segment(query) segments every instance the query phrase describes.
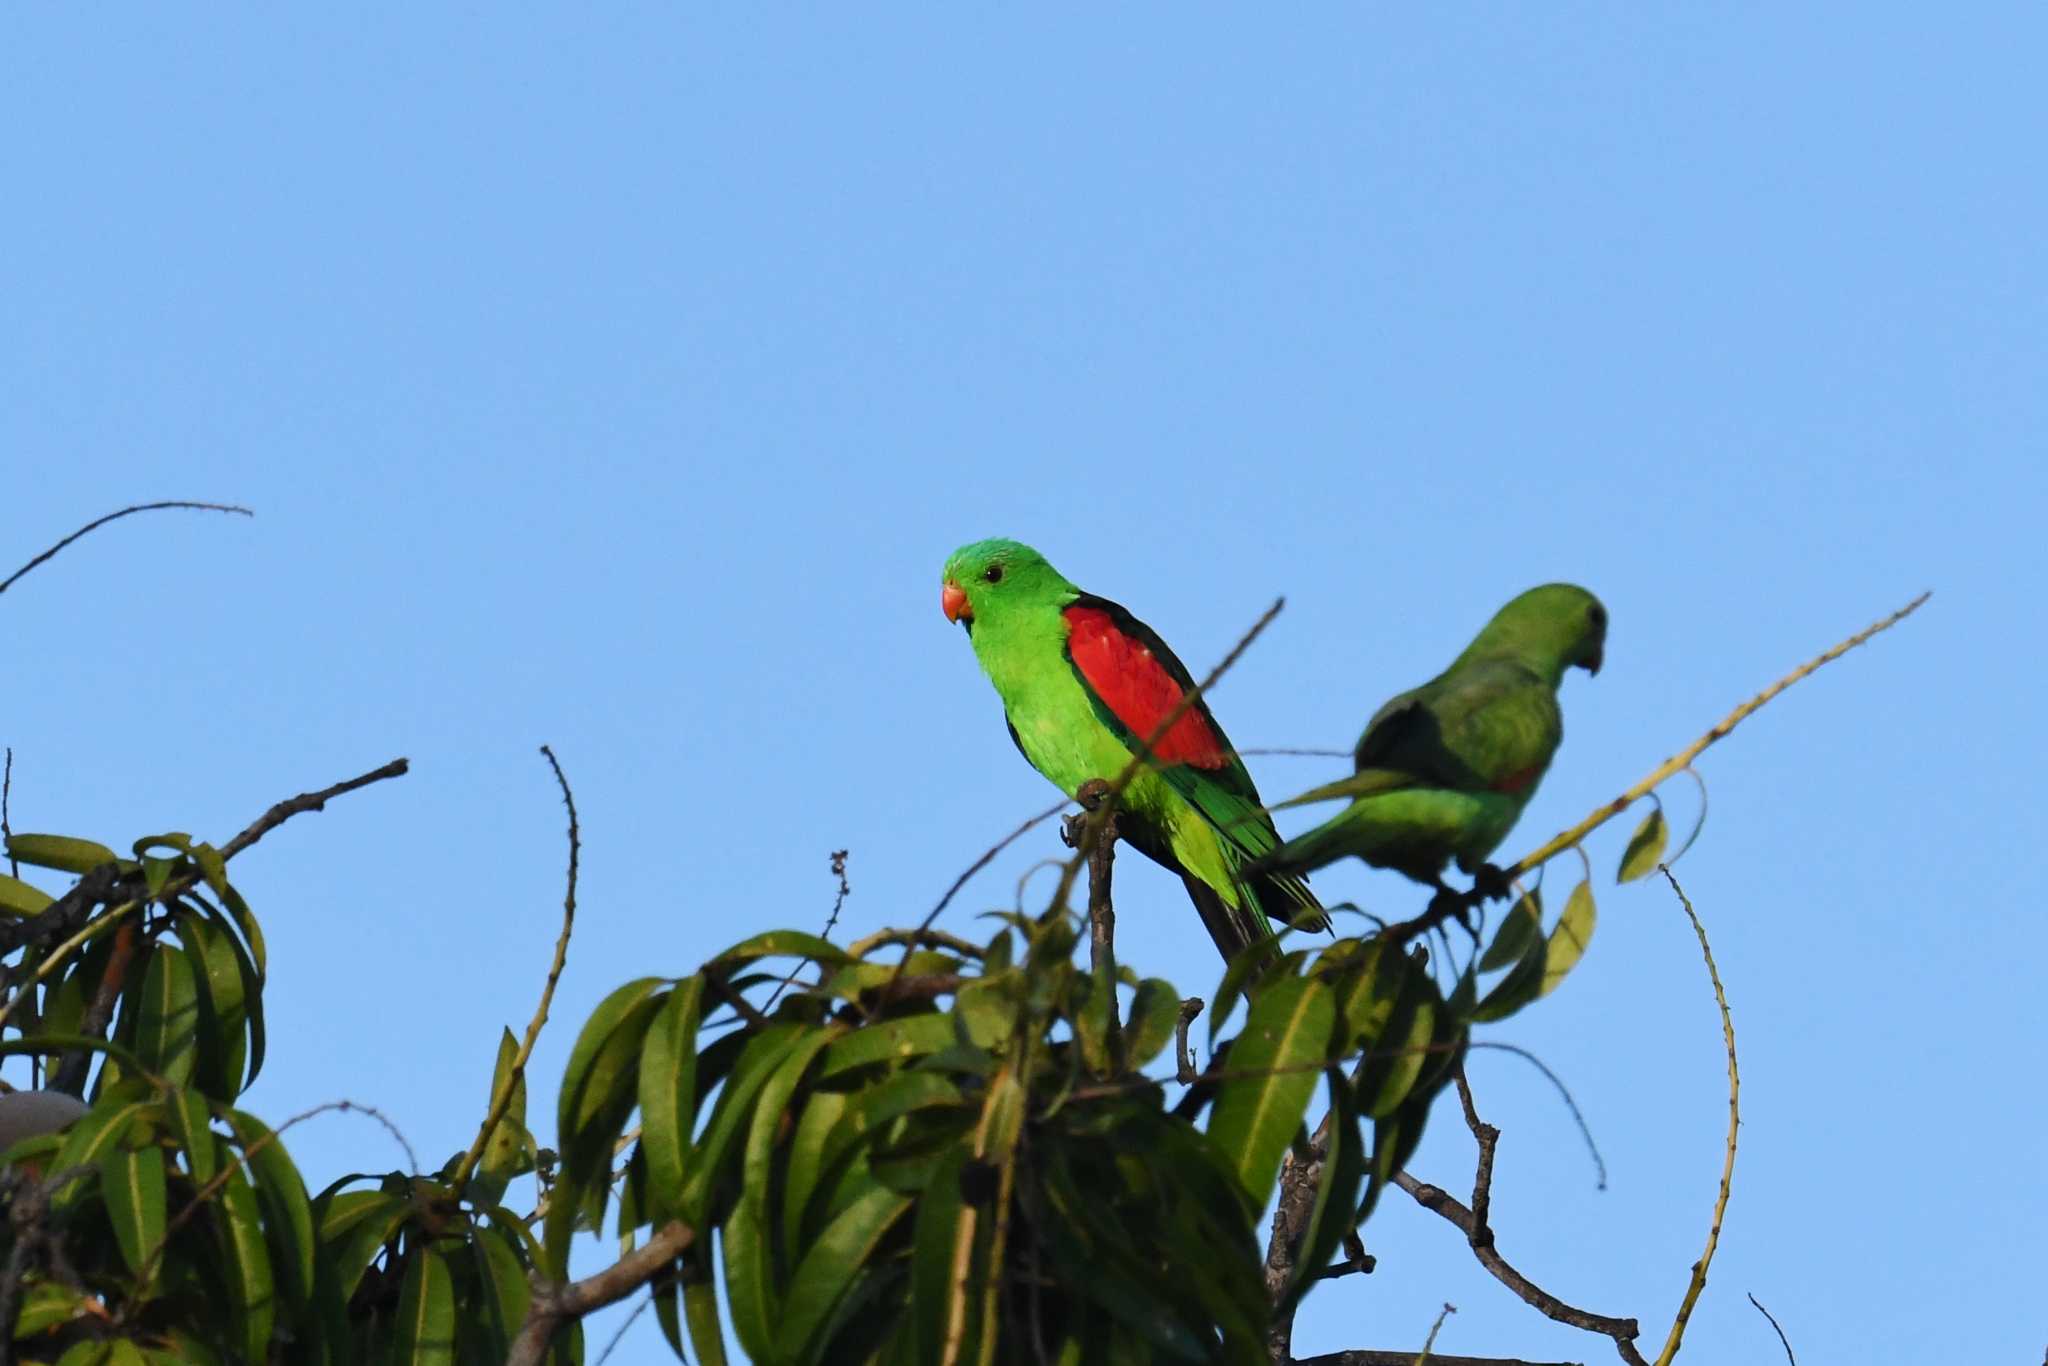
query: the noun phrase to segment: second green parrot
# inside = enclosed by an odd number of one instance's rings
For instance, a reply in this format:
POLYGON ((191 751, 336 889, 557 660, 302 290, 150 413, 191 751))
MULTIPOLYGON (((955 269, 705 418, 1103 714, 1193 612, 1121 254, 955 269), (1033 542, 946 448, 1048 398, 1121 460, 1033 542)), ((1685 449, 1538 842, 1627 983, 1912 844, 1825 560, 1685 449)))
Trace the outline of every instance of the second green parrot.
MULTIPOLYGON (((1070 797, 1091 779, 1114 780, 1195 685, 1187 670, 1156 634, 1115 602, 1082 592, 1028 545, 995 538, 954 551, 943 570, 942 609, 967 629, 976 656, 1002 699, 1012 741, 1035 768, 1070 797)), ((1203 700, 1199 698, 1152 745, 1150 759, 1121 794, 1117 832, 1125 842, 1180 876, 1206 927, 1226 960, 1267 935, 1265 916, 1313 929, 1327 928, 1327 916, 1300 877, 1288 873, 1253 874, 1248 865, 1277 846, 1277 834, 1246 769, 1203 700)))
POLYGON ((1556 693, 1565 671, 1574 665, 1596 674, 1602 661, 1607 624, 1605 607, 1588 591, 1570 584, 1548 584, 1525 592, 1504 606, 1447 669, 1425 684, 1392 698, 1371 718, 1354 751, 1355 775, 1283 803, 1282 807, 1349 797, 1351 805, 1324 824, 1288 841, 1257 864, 1258 871, 1297 875, 1350 855, 1442 889, 1442 871, 1453 858, 1466 873, 1483 873, 1484 861, 1509 833, 1551 762, 1563 736, 1556 693))

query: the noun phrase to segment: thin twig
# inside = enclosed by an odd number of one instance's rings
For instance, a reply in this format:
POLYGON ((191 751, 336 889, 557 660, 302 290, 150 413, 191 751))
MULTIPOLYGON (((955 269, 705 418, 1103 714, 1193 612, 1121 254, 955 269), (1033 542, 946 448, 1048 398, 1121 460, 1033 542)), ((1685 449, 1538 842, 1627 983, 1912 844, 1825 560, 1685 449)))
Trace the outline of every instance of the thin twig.
POLYGON ((1432 1351, 1434 1343, 1445 1321, 1450 1314, 1456 1312, 1455 1306, 1445 1302, 1430 1330, 1420 1354, 1414 1359, 1414 1366, 1422 1366, 1432 1359, 1432 1351))
MULTIPOLYGON (((1293 1360, 1292 1366, 1414 1366, 1417 1358, 1413 1351, 1354 1349, 1293 1360)), ((1518 1358, 1480 1357, 1431 1353, 1428 1359, 1431 1366, 1581 1366, 1577 1363, 1531 1361, 1518 1358)))
POLYGON ((1786 1353, 1790 1366, 1796 1366, 1796 1357, 1786 1335, 1776 1319, 1756 1298, 1752 1293, 1746 1293, 1750 1302, 1767 1320, 1777 1334, 1786 1353))
POLYGON ((1902 608, 1834 646, 1783 677, 1735 709, 1695 741, 1658 766, 1649 775, 1615 799, 1595 809, 1586 819, 1558 834, 1502 871, 1505 879, 1525 874, 1565 849, 1580 842, 1595 829, 1623 811, 1675 773, 1691 765, 1701 752, 1730 733, 1737 725, 1789 687, 1909 616, 1928 600, 1932 593, 1923 592, 1902 608))
MULTIPOLYGON (((137 936, 134 922, 122 924, 116 935, 108 961, 77 1031, 83 1038, 104 1040, 132 958, 137 936)), ((78 1049, 64 1055, 48 1088, 82 1098, 94 1059, 91 1050, 78 1049)))
POLYGON ((654 1295, 650 1294, 639 1303, 625 1318, 619 1325, 603 1351, 597 1359, 596 1366, 602 1366, 609 1359, 620 1344, 627 1332, 654 1301, 654 1295))
MULTIPOLYGON (((5 751, 4 776, 0 776, 0 844, 11 845, 12 835, 10 822, 12 749, 10 745, 5 751)), ((10 847, 9 853, 10 875, 19 880, 19 863, 13 858, 10 847)))
POLYGON ((1729 1091, 1729 1122, 1725 1146, 1724 1163, 1703 1256, 1693 1267, 1689 1283, 1665 1345, 1656 1362, 1656 1366, 1668 1366, 1679 1351, 1685 1327, 1703 1289, 1716 1248, 1730 1193, 1739 1132, 1739 1075, 1732 1016, 1702 922, 1668 865, 1660 866, 1694 928, 1708 970, 1721 1020, 1728 1063, 1729 1091))
POLYGON ((695 1229, 673 1220, 654 1232, 648 1241, 606 1269, 584 1279, 564 1285, 536 1287, 527 1315, 506 1359, 506 1366, 540 1366, 557 1332, 566 1320, 579 1318, 633 1294, 695 1243, 695 1229))
POLYGON ((930 930, 936 920, 964 885, 998 856, 1007 847, 1034 827, 1065 809, 1071 799, 1064 799, 1029 818, 986 850, 957 877, 916 929, 919 934, 930 930))
POLYGON ((1589 1124, 1566 1083, 1538 1055, 1523 1047, 1502 1041, 1469 1041, 1468 1048, 1475 1050, 1483 1049, 1506 1052, 1523 1059, 1539 1070, 1551 1083, 1565 1104, 1596 1167, 1596 1190, 1607 1190, 1607 1169, 1589 1124))
POLYGON ((168 509, 208 510, 254 517, 253 511, 241 506, 188 501, 161 501, 127 507, 96 519, 60 540, 33 558, 0 583, 0 594, 4 592, 27 573, 49 560, 72 543, 101 526, 139 512, 168 509))
POLYGON ((1184 1086, 1194 1083, 1199 1077, 1188 1041, 1189 1028, 1205 1007, 1204 999, 1190 996, 1181 1002, 1177 1013, 1175 1036, 1175 1054, 1177 1081, 1184 1086))
MULTIPOLYGON (((827 940, 837 921, 846 898, 850 893, 850 885, 846 876, 846 864, 850 850, 841 849, 830 852, 830 870, 837 879, 837 889, 834 901, 825 923, 818 936, 827 940)), ((793 965, 788 974, 778 985, 764 1006, 764 1010, 771 1010, 787 988, 792 985, 805 966, 814 960, 806 956, 793 965)))
POLYGON ((449 1181, 450 1188, 460 1192, 477 1164, 492 1135, 510 1107, 511 1099, 523 1080, 525 1067, 548 1017, 552 998, 564 968, 574 923, 580 852, 580 830, 573 795, 563 770, 548 744, 539 748, 553 772, 567 809, 569 847, 563 919, 541 997, 502 1085, 495 1089, 487 1114, 475 1140, 462 1157, 449 1181))
POLYGON ((892 944, 909 944, 922 947, 945 950, 978 960, 986 955, 983 946, 944 931, 937 930, 883 929, 857 940, 848 946, 848 955, 853 958, 863 958, 877 948, 892 944))
POLYGON ((1353 752, 1348 750, 1290 747, 1259 747, 1236 750, 1240 756, 1275 756, 1353 758, 1353 752))
POLYGON ((222 858, 227 860, 246 850, 275 828, 296 815, 311 811, 322 811, 328 800, 380 781, 405 775, 409 770, 409 760, 399 758, 367 773, 315 792, 303 793, 276 804, 221 848, 222 858))

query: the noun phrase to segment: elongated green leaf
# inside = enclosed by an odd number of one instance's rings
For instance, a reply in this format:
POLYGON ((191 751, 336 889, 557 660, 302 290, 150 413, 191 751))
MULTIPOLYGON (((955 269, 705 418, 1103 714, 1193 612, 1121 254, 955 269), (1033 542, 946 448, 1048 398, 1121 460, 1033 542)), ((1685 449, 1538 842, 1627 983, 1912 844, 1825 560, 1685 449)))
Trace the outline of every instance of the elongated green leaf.
POLYGON ((96 1316, 105 1311, 95 1295, 51 1281, 39 1280, 28 1286, 23 1295, 13 1333, 15 1341, 31 1339, 54 1327, 90 1313, 96 1316))
MULTIPOLYGON (((770 1186, 774 1148, 791 1099, 820 1050, 832 1042, 835 1033, 817 1028, 799 1037, 782 1055, 782 1060, 762 1087, 755 1105, 744 1151, 743 1195, 766 1222, 772 1209, 770 1186)), ((764 1230, 763 1239, 772 1246, 772 1238, 764 1230)))
POLYGON ((682 1315, 682 1282, 671 1267, 650 1281, 650 1291, 657 1321, 665 1338, 679 1361, 687 1360, 682 1315))
POLYGON ((660 1005, 663 979, 648 977, 631 982, 610 993, 591 1015, 572 1050, 559 1097, 557 1128, 562 1160, 543 1229, 549 1275, 563 1275, 567 1248, 586 1197, 590 1197, 600 1218, 608 1190, 609 1160, 625 1119, 633 1108, 641 1042, 660 1005))
POLYGON ((1490 1022, 1505 1018, 1536 999, 1542 988, 1548 946, 1540 936, 1528 944, 1521 959, 1480 1001, 1471 1017, 1474 1022, 1490 1022))
POLYGON ((211 1095, 230 1102, 241 1092, 248 1055, 248 980, 233 942, 233 932, 224 925, 189 907, 178 918, 178 934, 193 968, 199 996, 201 1050, 196 1082, 211 1095))
POLYGON ((199 1016, 198 990, 192 964, 182 952, 161 942, 150 951, 139 997, 133 1047, 146 1066, 177 1086, 192 1079, 198 1064, 199 1016))
POLYGON ((353 1294, 369 1264, 384 1245, 394 1238, 409 1216, 412 1205, 403 1197, 381 1189, 343 1192, 326 1200, 321 1210, 320 1239, 333 1266, 341 1299, 346 1302, 353 1294))
MULTIPOLYGON (((960 1181, 972 1151, 965 1145, 956 1145, 943 1157, 917 1209, 913 1237, 910 1307, 915 1345, 914 1361, 931 1362, 941 1361, 956 1285, 956 1261, 963 1237, 971 1243, 978 1231, 979 1211, 964 1202, 960 1181)), ((970 1341, 978 1337, 978 1324, 969 1322, 965 1335, 970 1341)), ((971 1316, 978 1305, 972 1295, 966 1308, 971 1316)))
POLYGON ((1655 871, 1662 857, 1668 838, 1668 829, 1661 807, 1654 807, 1631 836, 1623 854, 1616 879, 1623 883, 1639 879, 1655 871))
POLYGON ((778 1350, 776 1357, 762 1356, 757 1360, 798 1359, 806 1354, 814 1334, 829 1318, 889 1229, 911 1204, 911 1196, 877 1188, 853 1204, 831 1223, 805 1254, 792 1279, 775 1339, 778 1350))
POLYGON ((413 1366, 447 1366, 455 1361, 456 1311, 452 1273, 444 1255, 433 1243, 423 1243, 415 1249, 405 1268, 398 1311, 395 1361, 413 1366))
POLYGON ((763 957, 784 956, 808 959, 823 965, 834 965, 850 961, 844 949, 818 936, 792 930, 781 929, 768 931, 748 938, 719 954, 711 963, 725 969, 763 957))
POLYGON ((1286 1292, 1286 1305, 1297 1304, 1331 1260, 1345 1233, 1353 1226, 1366 1164, 1360 1117, 1352 1103, 1350 1084, 1340 1068, 1332 1067, 1326 1073, 1330 1098, 1330 1131, 1322 1173, 1306 1227, 1302 1230, 1294 1277, 1286 1292))
POLYGON ((1582 881, 1571 893, 1558 923, 1548 937, 1542 979, 1537 995, 1542 996, 1552 991, 1577 964, 1588 946, 1595 926, 1596 912, 1590 881, 1582 881))
POLYGON ((1490 973, 1509 967, 1522 959, 1530 944, 1541 938, 1541 909, 1540 892, 1530 891, 1515 902, 1480 961, 1479 972, 1490 973))
POLYGON ((1181 997, 1171 983, 1159 978, 1150 978, 1140 983, 1133 997, 1129 1019, 1124 1030, 1125 1068, 1136 1072, 1149 1064, 1174 1036, 1181 997))
POLYGON ((723 1329, 720 1319, 717 1292, 708 1256, 694 1256, 686 1261, 683 1282, 684 1317, 692 1345, 702 1366, 726 1366, 723 1329))
POLYGON ((1374 1044, 1375 1062, 1362 1077, 1359 1090, 1361 1111, 1375 1120, 1391 1113, 1406 1100, 1418 1079, 1431 1064, 1436 1016, 1435 988, 1426 974, 1419 970, 1411 974, 1410 985, 1393 1018, 1395 1025, 1374 1044))
POLYGON ((751 1121, 754 1100, 788 1051, 802 1042, 808 1033, 797 1025, 786 1023, 765 1028, 747 1044, 718 1098, 714 1112, 696 1149, 682 1193, 682 1219, 694 1227, 702 1227, 708 1202, 724 1178, 728 1161, 734 1154, 735 1141, 751 1121))
POLYGON ((141 1277, 151 1256, 164 1236, 166 1221, 166 1179, 162 1148, 151 1142, 137 1147, 115 1146, 99 1162, 102 1197, 124 1260, 135 1274, 141 1277))
POLYGON ((6 850, 10 858, 21 863, 81 875, 105 864, 119 861, 114 851, 96 842, 70 837, 45 834, 17 834, 5 838, 6 850))
MULTIPOLYGON (((221 1150, 216 1158, 228 1174, 217 1196, 221 1218, 215 1221, 224 1270, 228 1280, 232 1308, 238 1324, 242 1360, 253 1362, 267 1360, 276 1309, 274 1280, 265 1239, 258 1197, 232 1156, 221 1150)), ((215 1139, 224 1151, 225 1140, 215 1139)))
POLYGON ((819 1182, 829 1139, 846 1112, 849 1102, 845 1092, 811 1091, 792 1134, 783 1183, 782 1204, 783 1213, 782 1236, 784 1248, 802 1247, 805 1210, 819 1182))
MULTIPOLYGON (((103 1158, 117 1149, 128 1136, 131 1125, 148 1115, 155 1107, 148 1101, 105 1101, 71 1124, 49 1171, 63 1172, 77 1166, 95 1170, 103 1158)), ((86 1182, 74 1181, 62 1189, 52 1200, 53 1208, 62 1209, 74 1204, 82 1195, 86 1182)))
POLYGON ((239 1084, 244 1088, 253 1084, 261 1070, 267 1048, 262 1000, 265 956, 261 932, 254 917, 231 886, 223 895, 226 913, 210 905, 202 895, 189 895, 186 903, 197 907, 215 932, 207 937, 209 956, 223 940, 235 958, 242 981, 241 1006, 246 1015, 249 1040, 245 1075, 239 1084))
POLYGON ((697 1039, 704 979, 694 975, 679 982, 669 994, 648 1031, 639 1064, 638 1095, 642 1125, 641 1145, 648 1159, 649 1204, 656 1219, 680 1210, 696 1110, 697 1039))
POLYGON ((301 1176, 281 1141, 266 1125, 248 1113, 231 1109, 225 1114, 255 1178, 255 1189, 264 1212, 273 1269, 282 1280, 286 1296, 295 1307, 304 1306, 313 1294, 316 1239, 311 1208, 301 1176))
POLYGON ((0 913, 18 916, 36 915, 53 903, 54 898, 32 885, 7 874, 0 874, 0 913))
POLYGON ((500 1200, 513 1177, 530 1168, 529 1157, 533 1144, 525 1123, 527 1091, 523 1070, 515 1081, 511 1072, 520 1046, 508 1028, 503 1028, 486 1105, 494 1105, 500 1095, 510 1088, 505 1110, 483 1146, 473 1182, 475 1200, 488 1205, 500 1200))
POLYGON ((847 1033, 828 1049, 819 1066, 819 1080, 826 1080, 860 1067, 883 1062, 906 1063, 944 1048, 955 1041, 953 1021, 946 1013, 928 1013, 891 1019, 847 1033))
POLYGON ((473 1231, 468 1248, 480 1293, 479 1303, 469 1309, 467 1326, 476 1330, 487 1350, 476 1355, 487 1355, 491 1361, 502 1361, 523 1322, 532 1296, 527 1270, 512 1237, 495 1225, 478 1225, 473 1231))
POLYGON ((1299 1126, 1330 1043, 1336 1008, 1330 988, 1317 978, 1290 978, 1271 982, 1254 1000, 1244 1028, 1230 1051, 1227 1079, 1223 1081, 1207 1131, 1222 1150, 1233 1156, 1240 1181, 1261 1208, 1270 1196, 1282 1156, 1299 1126))
POLYGON ((755 1363, 779 1360, 773 1351, 779 1307, 773 1286, 768 1232, 763 1212, 743 1197, 721 1229, 725 1282, 733 1330, 748 1358, 755 1363))

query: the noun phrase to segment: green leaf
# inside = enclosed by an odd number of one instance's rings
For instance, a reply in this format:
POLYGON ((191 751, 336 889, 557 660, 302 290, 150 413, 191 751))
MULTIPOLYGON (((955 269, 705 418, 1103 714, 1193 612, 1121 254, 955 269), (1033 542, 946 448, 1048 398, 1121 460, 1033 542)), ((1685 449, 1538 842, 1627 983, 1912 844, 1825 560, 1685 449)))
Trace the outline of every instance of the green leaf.
POLYGON ((87 873, 105 864, 119 861, 114 851, 96 842, 64 836, 43 834, 19 834, 6 837, 5 844, 9 857, 21 863, 79 875, 87 873))
POLYGON ((153 1142, 136 1148, 116 1147, 106 1153, 99 1162, 102 1197, 121 1252, 131 1271, 140 1277, 164 1237, 166 1224, 166 1180, 162 1149, 153 1142))
POLYGON ((1539 891, 1530 891, 1515 902, 1479 963, 1480 973, 1495 972, 1515 964, 1524 957, 1530 945, 1541 938, 1541 904, 1539 891))
POLYGON ((196 1092, 179 1088, 166 1096, 165 1111, 167 1125, 185 1154, 187 1168, 195 1185, 204 1186, 214 1175, 214 1136, 210 1129, 210 1113, 205 1099, 196 1092))
POLYGON ((228 887, 225 861, 220 851, 210 843, 201 842, 192 846, 190 852, 200 869, 205 882, 217 896, 225 896, 228 887))
POLYGON ((1558 923, 1553 929, 1548 940, 1541 984, 1537 993, 1539 997, 1552 991, 1581 959, 1589 943, 1595 926, 1596 912, 1590 881, 1582 881, 1571 893, 1558 923))
POLYGON ((780 1318, 776 1354, 759 1356, 756 1360, 794 1360, 808 1354, 814 1335, 832 1314, 886 1234, 911 1203, 910 1196, 878 1188, 867 1193, 835 1219, 806 1252, 791 1282, 780 1318))
POLYGON ((696 1110, 697 1039, 704 982, 700 974, 683 979, 669 994, 648 1031, 639 1064, 638 1097, 642 1123, 641 1146, 647 1155, 650 1204, 655 1218, 680 1210, 696 1110))
POLYGON ((1521 958, 1480 1001, 1470 1017, 1475 1022, 1491 1022, 1506 1018, 1537 998, 1542 988, 1547 945, 1541 937, 1530 942, 1521 958))
POLYGON ((1436 1017, 1436 989, 1425 971, 1418 968, 1412 971, 1401 1001, 1393 1015, 1392 1026, 1373 1044, 1374 1062, 1362 1076, 1359 1091, 1360 1109, 1375 1120, 1392 1113, 1408 1096, 1421 1074, 1431 1065, 1436 1017))
POLYGON ((228 1174, 217 1196, 221 1217, 215 1220, 232 1309, 239 1328, 240 1358, 252 1362, 266 1361, 276 1309, 274 1280, 265 1241, 258 1198, 233 1157, 223 1154, 220 1159, 228 1174))
POLYGON ((442 1366, 455 1360, 456 1311, 452 1273, 444 1256, 432 1242, 419 1245, 406 1265, 398 1310, 395 1361, 420 1366, 442 1366))
POLYGON ((381 1189, 344 1192, 327 1199, 321 1209, 320 1240, 336 1273, 339 1293, 344 1302, 352 1297, 368 1265, 384 1245, 393 1239, 411 1214, 411 1205, 404 1197, 381 1189))
POLYGON ((822 965, 834 965, 850 961, 846 951, 822 937, 792 930, 781 929, 764 932, 746 939, 717 955, 706 967, 730 968, 762 957, 785 956, 812 960, 822 965))
POLYGON ((723 1329, 720 1319, 716 1288, 708 1256, 694 1256, 686 1260, 683 1287, 684 1318, 701 1366, 726 1366, 723 1329))
POLYGON ((1263 1207, 1272 1190, 1282 1156, 1298 1128, 1329 1045, 1336 1007, 1329 986, 1313 978, 1286 978, 1270 982, 1254 1000, 1244 1028, 1233 1045, 1208 1132, 1221 1149, 1232 1156, 1239 1179, 1257 1206, 1263 1207))
POLYGON ((38 914, 52 903, 54 898, 37 888, 10 875, 0 874, 0 913, 18 916, 26 916, 38 914))
POLYGON ((849 1098, 844 1092, 812 1090, 792 1134, 785 1169, 782 1196, 782 1245, 788 1249, 802 1246, 803 1214, 821 1176, 828 1141, 849 1107, 849 1098))
POLYGON ((19 1341, 33 1338, 83 1315, 104 1313, 104 1308, 94 1295, 47 1280, 38 1280, 29 1285, 23 1295, 19 1312, 13 1331, 14 1340, 19 1341))
POLYGON ((1020 974, 1007 971, 993 976, 985 974, 964 984, 956 994, 953 1014, 968 1042, 982 1049, 996 1050, 1005 1047, 1015 1026, 1019 1010, 1020 974))
POLYGON ((1175 1035, 1181 998, 1172 983, 1160 978, 1150 978, 1140 983, 1133 998, 1129 1020, 1124 1031, 1125 1065, 1128 1070, 1137 1071, 1149 1064, 1175 1035))
POLYGON ((1330 1135, 1327 1154, 1307 1224, 1300 1235, 1294 1276, 1286 1292, 1285 1305, 1295 1305, 1314 1283, 1322 1269, 1330 1263, 1344 1235, 1353 1225, 1366 1166, 1360 1116, 1353 1107, 1350 1084, 1341 1069, 1333 1066, 1326 1071, 1330 1100, 1330 1135))
POLYGON ((748 1358, 756 1363, 780 1360, 773 1351, 779 1309, 775 1301, 769 1255, 769 1236, 763 1212, 743 1196, 720 1231, 727 1294, 733 1330, 748 1358))
POLYGON ((311 1210, 302 1178, 276 1134, 252 1115, 230 1108, 225 1117, 256 1180, 255 1189, 263 1209, 273 1268, 282 1273, 286 1293, 293 1306, 304 1306, 313 1294, 316 1238, 311 1210))
MULTIPOLYGON (((782 1056, 782 1060, 762 1088, 754 1107, 744 1153, 743 1195, 766 1219, 773 1206, 770 1197, 773 1150, 791 1099, 818 1052, 834 1040, 835 1033, 824 1029, 815 1029, 800 1037, 782 1056)), ((772 1243, 766 1232, 763 1240, 772 1243)))
MULTIPOLYGON (((102 1159, 117 1148, 127 1136, 131 1126, 156 1107, 148 1101, 102 1101, 89 1112, 72 1123, 56 1156, 46 1170, 54 1173, 66 1172, 75 1167, 96 1169, 102 1159)), ((66 1208, 78 1200, 87 1183, 74 1180, 57 1193, 51 1202, 54 1209, 66 1208)))
POLYGON ((493 1224, 475 1226, 468 1246, 480 1293, 478 1304, 466 1307, 468 1320, 488 1338, 488 1358, 495 1361, 504 1359, 523 1322, 532 1296, 527 1270, 512 1236, 493 1224))
POLYGON ((510 1086, 506 1108, 483 1147, 474 1178, 475 1198, 483 1204, 499 1202, 512 1178, 530 1168, 529 1155, 534 1145, 525 1123, 527 1091, 523 1072, 514 1083, 511 1073, 520 1046, 508 1028, 502 1029, 487 1105, 495 1104, 499 1096, 510 1086))
POLYGON ((146 1067, 177 1086, 191 1081, 197 1067, 200 1026, 200 1011, 195 974, 188 958, 174 947, 159 943, 150 951, 139 997, 133 1048, 146 1067))
POLYGON ((196 1081, 208 1094, 231 1102, 242 1091, 248 1054, 248 978, 244 973, 230 930, 189 907, 178 917, 178 934, 193 970, 199 992, 201 1048, 196 1081))
POLYGON ((710 1198, 721 1188, 734 1143, 751 1120, 754 1100, 789 1050, 801 1044, 810 1032, 798 1025, 787 1023, 766 1027, 747 1044, 719 1096, 714 1112, 695 1151, 694 1162, 682 1189, 681 1218, 694 1227, 703 1227, 710 1198))
POLYGON ((1639 879, 1655 871, 1662 857, 1668 838, 1668 829, 1661 807, 1654 807, 1631 836, 1625 849, 1617 874, 1617 881, 1624 883, 1639 879))
POLYGON ((608 1194, 609 1162, 621 1129, 636 1100, 635 1086, 643 1036, 659 1009, 664 979, 649 977, 635 980, 611 992, 591 1015, 572 1050, 559 1097, 558 1124, 561 1164, 545 1221, 543 1241, 550 1275, 561 1276, 566 1270, 566 1251, 586 1196, 593 1200, 599 1218, 608 1194))
POLYGON ((820 1082, 860 1067, 887 1061, 903 1063, 936 1052, 955 1041, 953 1021, 947 1014, 934 1012, 895 1018, 859 1028, 843 1035, 827 1050, 819 1068, 820 1082))
POLYGON ((262 1001, 264 982, 264 948, 259 927, 231 886, 222 898, 229 911, 224 912, 211 906, 200 896, 187 897, 186 904, 196 907, 210 928, 202 934, 207 946, 209 982, 216 969, 211 961, 223 942, 234 958, 241 980, 241 995, 223 994, 215 1003, 226 1031, 228 1017, 237 1003, 246 1016, 248 1033, 247 1071, 238 1084, 242 1090, 253 1084, 260 1072, 265 1057, 266 1039, 262 1001))
MULTIPOLYGON (((916 1361, 931 1362, 941 1361, 955 1285, 956 1256, 961 1236, 973 1237, 979 1212, 964 1202, 960 1181, 972 1152, 964 1145, 954 1145, 942 1159, 917 1209, 913 1234, 910 1300, 916 1361)), ((974 1313, 976 1298, 970 1293, 967 1306, 969 1317, 965 1337, 971 1343, 978 1335, 974 1313)))

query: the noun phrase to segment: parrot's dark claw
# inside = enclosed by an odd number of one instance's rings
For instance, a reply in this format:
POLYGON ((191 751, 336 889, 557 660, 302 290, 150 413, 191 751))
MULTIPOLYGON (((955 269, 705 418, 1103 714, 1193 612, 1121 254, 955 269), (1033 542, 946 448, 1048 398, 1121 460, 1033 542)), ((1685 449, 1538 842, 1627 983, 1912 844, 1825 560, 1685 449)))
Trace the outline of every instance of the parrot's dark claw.
POLYGON ((1482 863, 1474 875, 1471 895, 1475 901, 1492 901, 1506 898, 1510 890, 1509 880, 1503 869, 1491 863, 1482 863))
POLYGON ((1471 921, 1473 906, 1470 896, 1447 887, 1441 887, 1429 903, 1426 914, 1430 920, 1438 922, 1448 919, 1454 919, 1470 934, 1477 935, 1471 921))

